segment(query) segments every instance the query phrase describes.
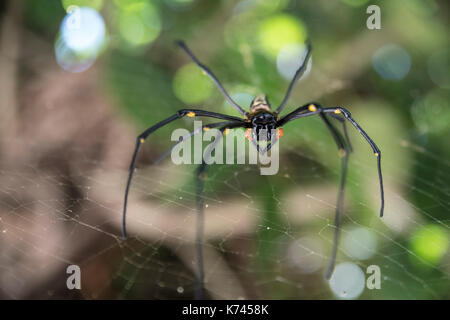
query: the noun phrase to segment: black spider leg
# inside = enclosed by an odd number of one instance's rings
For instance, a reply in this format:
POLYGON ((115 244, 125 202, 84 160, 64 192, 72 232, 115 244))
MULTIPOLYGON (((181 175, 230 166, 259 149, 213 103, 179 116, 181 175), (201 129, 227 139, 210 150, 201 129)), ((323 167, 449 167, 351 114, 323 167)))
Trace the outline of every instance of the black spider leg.
POLYGON ((374 153, 377 158, 377 167, 379 179, 380 193, 381 198, 380 217, 383 217, 384 207, 384 191, 382 174, 381 167, 381 153, 378 147, 373 141, 367 134, 351 116, 350 112, 344 108, 340 107, 326 108, 322 108, 317 104, 311 103, 300 107, 295 110, 277 121, 277 126, 279 127, 293 120, 317 114, 323 113, 330 114, 343 115, 358 131, 370 145, 374 153))
POLYGON ((178 111, 173 115, 166 119, 161 121, 153 126, 149 128, 137 137, 136 144, 130 165, 129 173, 126 188, 124 200, 124 204, 122 226, 122 235, 123 239, 126 239, 126 214, 128 198, 129 190, 134 171, 137 156, 140 146, 151 133, 177 119, 187 116, 192 117, 199 116, 222 119, 237 122, 243 124, 245 123, 242 119, 235 117, 218 113, 200 110, 192 109, 183 109, 178 111))
MULTIPOLYGON (((204 186, 204 180, 208 163, 205 162, 205 157, 202 157, 202 162, 199 166, 196 173, 196 192, 197 214, 196 239, 196 252, 198 272, 197 274, 195 290, 195 300, 202 300, 204 296, 204 273, 203 250, 204 221, 204 200, 203 196, 204 186)), ((212 144, 208 145, 208 149, 205 150, 206 155, 210 155, 212 150, 224 135, 221 134, 216 136, 215 140, 212 144)), ((230 129, 245 126, 241 124, 223 126, 219 129, 222 134, 225 129, 230 129)))
POLYGON ((284 98, 280 105, 275 112, 276 114, 280 114, 283 109, 285 106, 291 94, 295 83, 304 73, 306 71, 310 56, 311 56, 312 47, 310 43, 308 41, 307 45, 305 57, 302 63, 298 69, 297 70, 293 78, 290 83, 284 98))
POLYGON ((153 162, 153 166, 159 163, 167 157, 177 145, 189 139, 193 136, 203 131, 203 130, 215 128, 222 126, 229 125, 227 124, 232 124, 235 122, 217 122, 219 123, 214 123, 210 124, 202 125, 202 127, 197 129, 182 137, 180 137, 180 140, 176 142, 165 152, 153 162))
POLYGON ((377 167, 379 179, 379 183, 381 199, 380 217, 383 217, 384 209, 384 191, 382 174, 381 167, 381 152, 376 144, 351 116, 350 112, 344 108, 340 107, 335 107, 331 108, 327 108, 323 109, 323 112, 331 114, 331 113, 338 114, 342 114, 358 131, 365 139, 368 142, 377 158, 377 167))
MULTIPOLYGON (((338 148, 339 153, 338 153, 342 160, 341 163, 341 175, 336 206, 334 224, 334 236, 332 252, 328 268, 325 274, 325 279, 329 280, 334 270, 338 248, 343 210, 345 191, 348 163, 348 158, 351 151, 351 146, 347 132, 344 128, 347 139, 347 141, 343 139, 342 135, 339 132, 329 120, 321 107, 313 104, 314 105, 308 104, 296 110, 299 114, 306 115, 316 111, 330 132, 338 148)), ((345 129, 345 121, 343 124, 345 129)))
POLYGON ((330 131, 338 147, 339 151, 339 155, 342 159, 341 164, 341 176, 336 207, 334 225, 334 234, 333 247, 331 256, 328 268, 325 275, 325 279, 329 280, 334 270, 337 254, 340 234, 341 226, 341 221, 343 213, 345 190, 347 174, 348 162, 348 158, 351 151, 350 142, 349 140, 345 141, 339 132, 329 120, 325 114, 321 111, 320 116, 330 131))
POLYGON ((202 300, 204 297, 204 271, 203 248, 204 224, 204 200, 203 196, 204 184, 204 177, 206 170, 206 163, 202 157, 202 164, 198 168, 196 174, 196 202, 197 206, 196 235, 196 240, 195 244, 196 249, 197 271, 196 277, 195 292, 195 300, 202 300))
POLYGON ((215 75, 213 74, 211 70, 200 62, 195 55, 194 55, 183 41, 177 41, 176 43, 183 49, 200 68, 210 77, 224 96, 228 101, 241 115, 245 117, 247 116, 247 112, 232 99, 227 92, 215 75))
POLYGON ((345 118, 336 114, 332 113, 334 114, 328 114, 332 117, 337 120, 342 124, 346 142, 350 152, 353 152, 353 146, 352 146, 348 132, 345 118))

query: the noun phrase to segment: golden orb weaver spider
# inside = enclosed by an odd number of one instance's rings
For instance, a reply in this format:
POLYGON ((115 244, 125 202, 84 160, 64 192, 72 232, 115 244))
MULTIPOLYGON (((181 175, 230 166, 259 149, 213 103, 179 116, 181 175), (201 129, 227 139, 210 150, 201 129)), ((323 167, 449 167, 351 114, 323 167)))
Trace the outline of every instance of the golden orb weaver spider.
MULTIPOLYGON (((312 49, 310 44, 307 45, 305 57, 290 83, 284 98, 276 110, 272 111, 270 103, 265 95, 259 95, 252 101, 248 113, 233 100, 213 73, 204 65, 198 59, 182 41, 176 42, 216 85, 229 103, 241 114, 242 118, 232 116, 219 113, 194 109, 183 109, 147 129, 137 137, 136 144, 132 158, 126 187, 123 210, 122 233, 124 239, 126 239, 126 216, 128 196, 137 156, 140 147, 151 133, 175 120, 185 117, 204 117, 220 119, 227 121, 210 124, 206 128, 217 127, 222 132, 237 128, 247 128, 246 135, 249 140, 254 142, 260 139, 260 133, 264 132, 266 140, 271 141, 271 132, 276 132, 279 138, 283 135, 282 126, 291 121, 314 115, 319 115, 333 137, 338 148, 338 153, 341 159, 341 175, 334 223, 335 227, 332 254, 325 278, 329 280, 333 272, 336 259, 339 238, 340 222, 342 214, 347 171, 348 158, 352 148, 345 123, 349 121, 358 131, 370 145, 377 159, 377 165, 381 198, 380 218, 383 216, 384 206, 384 193, 381 166, 381 152, 374 142, 352 117, 349 111, 342 107, 322 108, 318 103, 308 103, 296 109, 290 113, 280 118, 279 115, 284 108, 290 96, 295 83, 305 71, 312 49), (345 137, 343 137, 330 121, 328 115, 342 122, 345 137)), ((204 216, 203 183, 201 176, 205 173, 207 165, 204 158, 196 173, 197 230, 196 237, 196 253, 197 267, 195 296, 198 300, 203 298, 204 285, 203 252, 202 248, 203 242, 204 216)), ((256 143, 254 143, 259 152, 261 151, 256 143)), ((263 152, 268 151, 269 146, 263 152)))

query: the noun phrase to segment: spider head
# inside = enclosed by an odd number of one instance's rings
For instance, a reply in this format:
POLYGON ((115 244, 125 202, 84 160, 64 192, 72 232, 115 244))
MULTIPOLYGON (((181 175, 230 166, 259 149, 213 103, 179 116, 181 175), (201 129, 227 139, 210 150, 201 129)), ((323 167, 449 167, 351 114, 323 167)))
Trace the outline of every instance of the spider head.
POLYGON ((269 141, 271 140, 272 130, 276 129, 276 116, 272 113, 270 104, 265 94, 258 94, 253 100, 250 106, 250 120, 252 125, 251 136, 247 137, 255 141, 265 140, 269 141))

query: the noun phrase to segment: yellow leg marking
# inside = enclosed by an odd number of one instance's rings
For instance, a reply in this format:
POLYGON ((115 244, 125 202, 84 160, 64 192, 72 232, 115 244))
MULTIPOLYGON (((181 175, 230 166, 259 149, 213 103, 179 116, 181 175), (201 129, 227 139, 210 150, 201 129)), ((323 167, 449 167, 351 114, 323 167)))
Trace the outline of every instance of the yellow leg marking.
POLYGON ((230 131, 230 129, 228 128, 226 128, 223 133, 225 134, 223 135, 227 135, 230 131))
POLYGON ((339 157, 341 158, 345 157, 347 153, 346 152, 344 149, 339 149, 338 154, 339 157))
POLYGON ((145 139, 143 138, 142 139, 141 137, 140 142, 142 145, 145 141, 145 139))
POLYGON ((204 127, 203 129, 204 131, 208 131, 211 129, 208 127, 204 127))
POLYGON ((187 115, 189 117, 195 117, 196 114, 195 113, 191 111, 192 112, 188 112, 187 115))
POLYGON ((374 154, 377 158, 379 155, 379 153, 375 152, 374 154))
POLYGON ((340 114, 341 112, 341 110, 339 109, 337 109, 335 110, 334 111, 335 114, 340 114))
POLYGON ((311 104, 308 106, 308 110, 312 112, 313 112, 317 111, 317 107, 315 105, 311 104))

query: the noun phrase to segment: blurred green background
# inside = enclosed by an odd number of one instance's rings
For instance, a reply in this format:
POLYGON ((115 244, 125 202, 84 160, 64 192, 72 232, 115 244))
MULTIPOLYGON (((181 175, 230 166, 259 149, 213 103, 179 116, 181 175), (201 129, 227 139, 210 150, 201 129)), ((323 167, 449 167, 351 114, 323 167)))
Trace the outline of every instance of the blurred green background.
POLYGON ((309 39, 313 47, 312 61, 304 77, 298 81, 284 113, 313 100, 326 107, 344 106, 380 147, 386 188, 385 218, 378 218, 379 196, 376 163, 371 150, 355 129, 349 126, 354 150, 350 162, 337 272, 331 284, 323 279, 332 247, 334 210, 340 173, 340 161, 332 138, 319 118, 301 119, 286 125, 280 145, 280 171, 275 176, 260 176, 257 165, 211 165, 205 183, 207 208, 205 257, 206 287, 210 299, 448 299, 450 290, 449 218, 450 214, 450 115, 449 96, 450 84, 449 1, 394 0, 390 1, 344 0, 339 1, 249 0, 208 1, 204 0, 31 0, 4 2, 1 7, 3 86, 1 97, 3 119, 2 130, 0 167, 1 187, 2 269, 1 298, 134 299, 193 299, 195 263, 194 246, 195 207, 194 166, 174 166, 169 159, 155 167, 150 164, 171 146, 170 133, 178 127, 192 128, 192 120, 180 120, 154 133, 141 150, 130 197, 128 241, 120 240, 121 207, 128 166, 137 134, 182 108, 192 107, 239 116, 210 81, 173 42, 182 38, 202 62, 214 71, 234 99, 247 109, 254 95, 265 92, 275 108, 282 100, 293 73, 302 61, 305 41, 309 39), (72 263, 82 267, 82 290, 67 290, 65 268, 72 263), (366 8, 373 3, 381 8, 381 30, 368 30, 366 8), (372 265, 380 267, 381 289, 366 288, 367 268, 372 265))

